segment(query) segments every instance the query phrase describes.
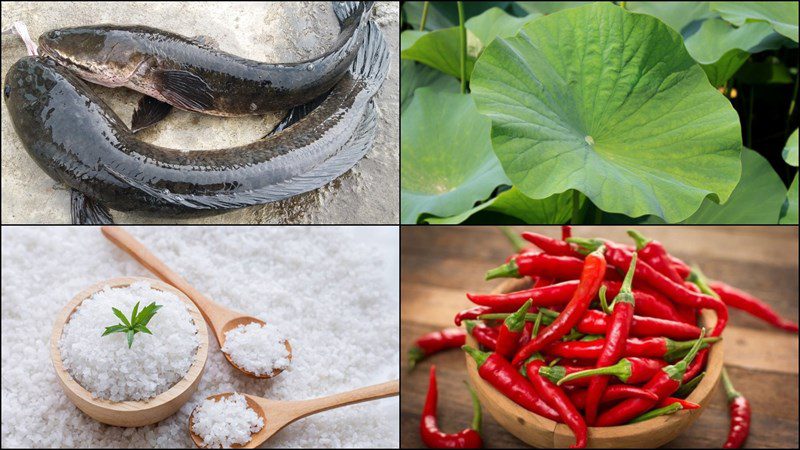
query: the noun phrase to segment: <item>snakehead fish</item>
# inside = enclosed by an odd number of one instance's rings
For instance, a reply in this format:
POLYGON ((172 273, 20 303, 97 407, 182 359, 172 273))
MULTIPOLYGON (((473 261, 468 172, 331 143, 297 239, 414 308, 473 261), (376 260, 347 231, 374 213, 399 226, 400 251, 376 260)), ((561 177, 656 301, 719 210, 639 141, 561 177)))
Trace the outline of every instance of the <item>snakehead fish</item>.
POLYGON ((363 42, 373 2, 333 2, 333 9, 340 24, 340 32, 332 48, 323 54, 305 61, 290 63, 270 64, 238 57, 193 39, 157 29, 143 26, 97 25, 52 30, 39 37, 40 53, 51 57, 86 81, 110 87, 127 87, 179 108, 211 115, 226 116, 260 115, 269 111, 282 110, 306 103, 330 90, 346 73, 363 42))
POLYGON ((383 36, 375 24, 369 22, 364 41, 348 71, 314 109, 295 123, 280 131, 250 144, 224 149, 185 151, 160 147, 139 140, 113 111, 82 81, 70 71, 47 57, 25 57, 16 62, 7 73, 4 94, 13 125, 27 151, 48 175, 85 195, 90 201, 116 209, 163 212, 177 212, 236 208, 278 200, 320 187, 350 169, 371 146, 376 120, 372 98, 384 80, 389 67, 389 55, 383 36))

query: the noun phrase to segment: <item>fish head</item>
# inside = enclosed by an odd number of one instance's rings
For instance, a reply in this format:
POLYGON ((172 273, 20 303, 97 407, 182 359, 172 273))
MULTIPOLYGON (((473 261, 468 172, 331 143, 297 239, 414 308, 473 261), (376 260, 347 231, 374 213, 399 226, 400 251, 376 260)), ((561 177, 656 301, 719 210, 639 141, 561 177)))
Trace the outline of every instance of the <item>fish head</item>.
POLYGON ((136 33, 124 28, 101 25, 58 29, 49 31, 39 37, 40 52, 56 61, 87 81, 109 87, 117 87, 125 85, 146 57, 142 52, 138 51, 140 44, 136 38, 136 33))
POLYGON ((63 77, 59 72, 66 70, 58 67, 57 63, 45 57, 33 56, 28 56, 20 59, 12 65, 6 75, 3 95, 9 108, 30 109, 35 108, 37 104, 45 103, 52 90, 59 87, 63 77))

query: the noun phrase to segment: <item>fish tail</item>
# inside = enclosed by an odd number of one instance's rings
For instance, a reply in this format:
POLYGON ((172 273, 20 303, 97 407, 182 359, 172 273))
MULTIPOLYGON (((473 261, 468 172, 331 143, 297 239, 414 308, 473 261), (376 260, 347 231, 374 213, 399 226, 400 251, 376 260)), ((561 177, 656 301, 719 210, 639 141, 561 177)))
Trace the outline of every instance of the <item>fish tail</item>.
POLYGON ((365 39, 358 53, 351 66, 351 71, 353 74, 354 78, 363 80, 366 84, 366 90, 373 96, 380 87, 387 75, 390 63, 390 54, 385 40, 382 33, 378 27, 374 22, 369 22, 366 32, 365 39))
POLYGON ((71 188, 71 212, 73 224, 114 224, 113 220, 108 209, 103 205, 79 191, 71 188))

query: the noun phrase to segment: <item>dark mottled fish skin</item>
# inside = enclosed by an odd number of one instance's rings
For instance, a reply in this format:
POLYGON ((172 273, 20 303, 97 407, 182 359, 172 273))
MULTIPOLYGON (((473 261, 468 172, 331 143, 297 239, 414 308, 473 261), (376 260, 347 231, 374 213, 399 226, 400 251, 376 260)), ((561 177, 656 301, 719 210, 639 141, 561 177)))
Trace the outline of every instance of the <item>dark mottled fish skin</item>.
POLYGON ((278 200, 320 187, 350 169, 370 147, 376 124, 376 116, 372 99, 386 76, 390 58, 379 29, 371 22, 367 29, 366 38, 349 71, 316 108, 288 128, 248 145, 216 150, 183 151, 156 146, 138 140, 115 113, 109 108, 75 75, 49 58, 33 57, 21 58, 7 73, 4 94, 13 124, 25 148, 43 170, 56 180, 113 209, 164 212, 179 212, 236 208, 278 200))
POLYGON ((335 13, 340 22, 341 30, 331 50, 307 61, 277 64, 269 64, 243 58, 219 50, 191 38, 144 26, 98 25, 52 30, 39 37, 40 53, 51 57, 87 81, 110 87, 127 87, 182 109, 218 116, 235 116, 264 114, 268 111, 282 110, 306 103, 328 91, 344 76, 362 44, 367 28, 372 2, 333 2, 335 13))

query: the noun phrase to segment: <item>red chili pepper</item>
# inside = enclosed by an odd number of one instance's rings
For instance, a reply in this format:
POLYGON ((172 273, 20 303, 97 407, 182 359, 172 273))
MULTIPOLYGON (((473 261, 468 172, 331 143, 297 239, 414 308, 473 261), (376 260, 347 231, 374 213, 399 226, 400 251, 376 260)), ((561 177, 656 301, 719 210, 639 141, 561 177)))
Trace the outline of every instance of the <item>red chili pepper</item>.
POLYGON ((661 408, 666 407, 674 403, 678 403, 683 407, 681 408, 687 410, 698 409, 701 407, 700 405, 683 399, 672 397, 668 397, 656 403, 656 408, 661 408))
POLYGON ((526 301, 532 300, 534 306, 550 306, 568 303, 573 296, 579 284, 579 280, 573 280, 542 287, 538 287, 505 294, 466 294, 467 298, 477 305, 490 307, 496 312, 510 312, 515 311, 521 307, 526 301))
POLYGON ((525 315, 532 304, 529 299, 514 313, 505 319, 500 327, 499 335, 497 341, 495 352, 504 358, 508 359, 513 355, 516 350, 525 326, 525 315))
POLYGON ((520 235, 526 240, 534 244, 546 254, 558 256, 568 256, 579 257, 577 252, 574 250, 570 244, 562 240, 557 240, 541 234, 529 232, 524 232, 520 235))
MULTIPOLYGON (((582 416, 564 391, 546 378, 539 374, 539 370, 543 365, 542 359, 534 359, 526 364, 526 374, 531 383, 541 398, 545 399, 546 402, 558 412, 566 425, 568 425, 575 435, 577 441, 569 448, 585 448, 587 437, 587 426, 582 416)), ((533 358, 542 358, 539 354, 533 358)))
POLYGON ((457 433, 449 434, 444 433, 438 429, 436 414, 437 410, 438 391, 434 364, 430 368, 429 385, 420 425, 420 433, 423 441, 429 448, 481 448, 483 445, 480 433, 481 414, 480 405, 474 392, 468 385, 473 402, 474 414, 472 426, 457 433))
MULTIPOLYGON (((604 390, 600 399, 600 403, 606 403, 633 397, 648 399, 655 401, 657 400, 656 394, 638 387, 624 384, 617 384, 609 386, 604 390)), ((576 408, 581 409, 585 408, 586 402, 587 390, 582 389, 572 392, 569 396, 576 408)))
POLYGON ((476 362, 478 366, 478 372, 480 376, 508 398, 526 409, 549 419, 560 422, 559 414, 543 400, 539 396, 527 380, 505 359, 495 353, 482 352, 466 345, 462 347, 476 362))
POLYGON ((568 225, 562 225, 561 228, 562 236, 562 240, 566 241, 567 239, 572 237, 572 227, 568 225))
MULTIPOLYGON (((700 328, 686 323, 658 318, 634 315, 632 321, 630 331, 630 335, 636 337, 656 337, 661 336, 679 340, 685 340, 696 339, 700 333, 700 328)), ((588 310, 577 326, 578 331, 585 334, 605 334, 608 328, 609 316, 601 311, 595 310, 588 310)))
POLYGON ((414 345, 409 351, 408 355, 410 368, 413 369, 418 362, 431 355, 440 351, 453 348, 458 348, 464 345, 466 334, 464 330, 457 328, 450 328, 442 330, 428 333, 420 337, 415 341, 414 345))
MULTIPOLYGON (((615 298, 611 307, 613 308, 605 336, 605 344, 599 356, 596 364, 597 368, 613 365, 623 357, 630 328, 633 320, 634 302, 634 296, 631 289, 633 276, 637 261, 637 254, 634 254, 628 270, 619 292, 615 298)), ((602 394, 608 384, 609 376, 602 375, 593 377, 588 390, 585 412, 587 422, 594 425, 602 394)), ((601 288, 600 293, 601 302, 605 306, 605 289, 601 288)))
MULTIPOLYGON (((627 357, 621 359, 615 364, 604 367, 586 368, 580 370, 569 372, 554 382, 560 385, 565 384, 573 384, 578 381, 599 375, 612 376, 627 384, 636 384, 643 383, 649 380, 668 364, 663 359, 657 359, 637 357, 627 357)), ((587 379, 591 381, 592 378, 587 379)))
POLYGON ((566 280, 578 278, 583 267, 583 262, 580 258, 565 256, 557 256, 540 253, 538 254, 521 254, 514 257, 510 261, 503 265, 488 271, 486 275, 486 280, 503 277, 544 276, 560 280, 566 280))
MULTIPOLYGON (((533 322, 525 322, 525 326, 520 337, 517 347, 519 348, 527 344, 530 340, 532 335, 533 327, 533 322)), ((526 316, 527 318, 527 313, 526 316)))
POLYGON ((731 423, 728 436, 723 448, 740 448, 748 437, 749 433, 751 417, 751 410, 749 402, 742 394, 736 391, 729 378, 725 368, 722 369, 722 378, 728 401, 731 419, 731 423))
MULTIPOLYGON (((593 368, 590 366, 560 365, 556 365, 554 366, 543 366, 540 370, 540 374, 546 377, 554 383, 558 383, 559 380, 570 374, 593 368)), ((581 379, 566 384, 566 386, 588 386, 590 379, 581 379)))
MULTIPOLYGON (((642 287, 634 289, 633 291, 636 302, 635 309, 636 314, 642 316, 646 316, 664 319, 677 322, 682 322, 681 318, 674 304, 659 294, 642 287)), ((605 281, 603 286, 607 286, 607 295, 613 297, 617 295, 622 284, 615 281, 605 281)))
POLYGON ((497 328, 489 327, 472 320, 465 321, 465 322, 468 335, 469 334, 482 346, 490 350, 494 350, 496 348, 499 331, 497 328))
MULTIPOLYGON (((714 328, 709 336, 719 336, 725 327, 728 319, 727 306, 721 301, 711 296, 692 291, 682 284, 674 282, 645 263, 641 263, 636 266, 635 275, 638 280, 647 284, 659 291, 677 303, 686 305, 696 308, 705 308, 714 310, 717 316, 717 321, 714 328)), ((619 269, 628 270, 632 254, 619 245, 605 241, 596 241, 571 238, 570 242, 575 242, 588 248, 592 248, 606 244, 607 248, 605 255, 608 262, 619 269)))
POLYGON ((636 244, 637 252, 642 262, 645 262, 671 280, 677 283, 683 283, 684 279, 678 273, 674 267, 667 251, 660 242, 645 237, 635 230, 628 230, 628 235, 632 237, 636 244))
POLYGON ((460 326, 463 320, 473 320, 477 319, 480 315, 494 312, 493 308, 486 306, 478 306, 463 310, 456 314, 454 319, 455 325, 460 326))
MULTIPOLYGON (((682 378, 687 366, 695 356, 700 348, 703 339, 699 339, 685 357, 676 364, 664 367, 649 381, 642 388, 655 393, 661 399, 671 396, 680 386, 682 378)), ((612 426, 626 423, 653 407, 658 402, 637 398, 632 398, 620 402, 604 412, 597 418, 596 426, 612 426)), ((701 337, 705 334, 704 328, 701 337)))
POLYGON ((695 358, 689 366, 687 370, 684 375, 683 382, 687 382, 689 380, 693 378, 697 375, 704 369, 707 359, 708 353, 708 349, 701 349, 695 358))
POLYGON ((586 257, 585 264, 581 273, 579 284, 572 298, 556 320, 543 330, 515 355, 512 364, 517 366, 533 354, 552 342, 559 339, 578 323, 598 291, 604 277, 606 269, 606 262, 603 256, 603 251, 602 247, 586 257))
MULTIPOLYGON (((688 350, 697 340, 683 341, 676 341, 668 338, 656 337, 648 338, 629 338, 626 343, 624 355, 641 357, 670 359, 688 350)), ((556 342, 548 346, 545 351, 549 355, 567 358, 592 359, 598 358, 605 343, 605 339, 598 339, 589 341, 556 342)), ((704 345, 718 341, 718 337, 704 338, 702 342, 704 345)))
POLYGON ((798 333, 798 324, 781 317, 766 303, 759 299, 745 292, 719 281, 710 282, 710 287, 720 296, 721 300, 729 306, 742 310, 769 323, 774 326, 791 332, 798 333))
POLYGON ((555 280, 551 278, 545 277, 536 277, 536 278, 532 286, 532 288, 539 288, 549 286, 553 284, 555 280))

